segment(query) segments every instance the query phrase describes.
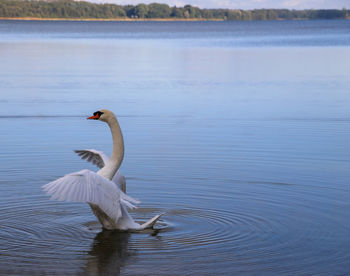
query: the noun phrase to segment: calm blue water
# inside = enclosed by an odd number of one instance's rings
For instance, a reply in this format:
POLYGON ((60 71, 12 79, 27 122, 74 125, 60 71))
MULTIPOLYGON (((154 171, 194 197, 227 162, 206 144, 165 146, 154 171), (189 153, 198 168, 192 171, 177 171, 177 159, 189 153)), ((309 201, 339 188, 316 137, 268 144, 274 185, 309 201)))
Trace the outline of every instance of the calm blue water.
POLYGON ((52 275, 347 275, 350 270, 350 35, 350 21, 218 22, 38 22, 0 21, 0 274, 9 275, 47 274, 52 275), (125 138, 126 154, 121 170, 126 177, 128 194, 143 201, 139 208, 131 213, 136 220, 143 221, 161 212, 167 212, 153 230, 141 233, 119 233, 103 231, 87 205, 50 201, 41 190, 41 186, 65 174, 87 168, 93 170, 97 169, 74 155, 73 149, 95 148, 109 154, 112 146, 109 130, 103 123, 84 119, 100 108, 110 108, 118 117, 125 138))

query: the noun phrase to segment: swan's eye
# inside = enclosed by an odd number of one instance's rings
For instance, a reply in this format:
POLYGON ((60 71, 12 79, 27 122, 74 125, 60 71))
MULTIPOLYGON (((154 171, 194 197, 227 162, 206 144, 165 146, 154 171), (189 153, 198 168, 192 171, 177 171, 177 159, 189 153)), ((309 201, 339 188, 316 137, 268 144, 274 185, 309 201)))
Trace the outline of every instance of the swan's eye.
POLYGON ((97 116, 97 118, 100 118, 101 115, 104 114, 104 113, 100 111, 97 111, 92 114, 95 116, 97 116))

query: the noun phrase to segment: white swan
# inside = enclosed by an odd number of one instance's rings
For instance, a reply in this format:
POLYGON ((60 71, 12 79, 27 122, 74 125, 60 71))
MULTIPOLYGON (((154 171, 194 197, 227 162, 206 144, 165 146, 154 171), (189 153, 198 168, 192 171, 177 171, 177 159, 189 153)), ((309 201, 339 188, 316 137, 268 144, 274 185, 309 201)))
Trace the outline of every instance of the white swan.
POLYGON ((141 230, 152 227, 162 214, 158 215, 141 225, 135 222, 128 212, 126 208, 137 208, 133 205, 139 202, 125 194, 125 178, 118 170, 122 162, 124 155, 124 145, 122 133, 118 122, 114 114, 110 110, 103 109, 94 113, 95 114, 87 119, 99 120, 105 122, 109 125, 112 135, 113 141, 113 150, 110 159, 102 152, 93 149, 85 150, 76 150, 75 152, 84 159, 86 159, 101 168, 97 173, 89 170, 82 170, 78 172, 72 173, 47 184, 41 187, 51 196, 51 199, 64 200, 74 202, 87 202, 90 206, 93 212, 105 229, 114 230, 114 229, 123 230, 141 230))

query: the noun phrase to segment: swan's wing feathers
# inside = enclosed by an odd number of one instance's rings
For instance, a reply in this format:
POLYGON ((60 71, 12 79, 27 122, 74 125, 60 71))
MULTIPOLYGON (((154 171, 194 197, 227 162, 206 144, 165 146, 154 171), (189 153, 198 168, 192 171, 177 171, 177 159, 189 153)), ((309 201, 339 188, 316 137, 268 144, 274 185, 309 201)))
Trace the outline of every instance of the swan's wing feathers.
POLYGON ((100 168, 103 168, 109 161, 109 159, 106 154, 101 151, 99 151, 92 149, 86 149, 84 150, 74 150, 74 152, 76 152, 84 161, 85 159, 89 162, 93 162, 92 163, 100 168))
POLYGON ((51 195, 51 199, 63 200, 75 202, 86 202, 98 205, 108 216, 116 221, 121 217, 121 203, 131 208, 135 208, 134 204, 139 202, 123 193, 113 182, 94 172, 87 170, 83 170, 78 172, 72 173, 67 175, 47 184, 42 187, 47 194, 51 195))
POLYGON ((120 196, 121 196, 121 200, 127 201, 128 202, 132 204, 139 204, 142 202, 140 201, 135 199, 129 196, 122 192, 120 196))
POLYGON ((134 205, 128 201, 127 201, 123 199, 121 199, 121 204, 125 206, 130 209, 135 209, 138 207, 134 205))
MULTIPOLYGON (((114 176, 112 180, 118 187, 120 190, 125 191, 126 189, 126 180, 125 178, 119 170, 118 170, 114 176)), ((121 195, 121 199, 128 202, 128 203, 132 205, 130 206, 126 204, 129 208, 137 208, 131 204, 138 204, 142 203, 140 201, 130 197, 125 194, 125 192, 124 191, 121 195)))

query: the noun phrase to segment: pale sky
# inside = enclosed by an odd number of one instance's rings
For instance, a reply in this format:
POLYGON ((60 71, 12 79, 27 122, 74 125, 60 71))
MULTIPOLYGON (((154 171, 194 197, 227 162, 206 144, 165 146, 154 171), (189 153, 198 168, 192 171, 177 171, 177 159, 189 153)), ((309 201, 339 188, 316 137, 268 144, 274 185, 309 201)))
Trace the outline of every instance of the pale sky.
POLYGON ((340 9, 345 8, 350 9, 350 0, 91 0, 92 2, 109 3, 113 3, 123 5, 130 4, 135 5, 139 3, 145 3, 147 4, 156 2, 157 3, 165 3, 171 6, 183 6, 188 4, 202 8, 219 8, 242 9, 278 8, 297 9, 340 9))

